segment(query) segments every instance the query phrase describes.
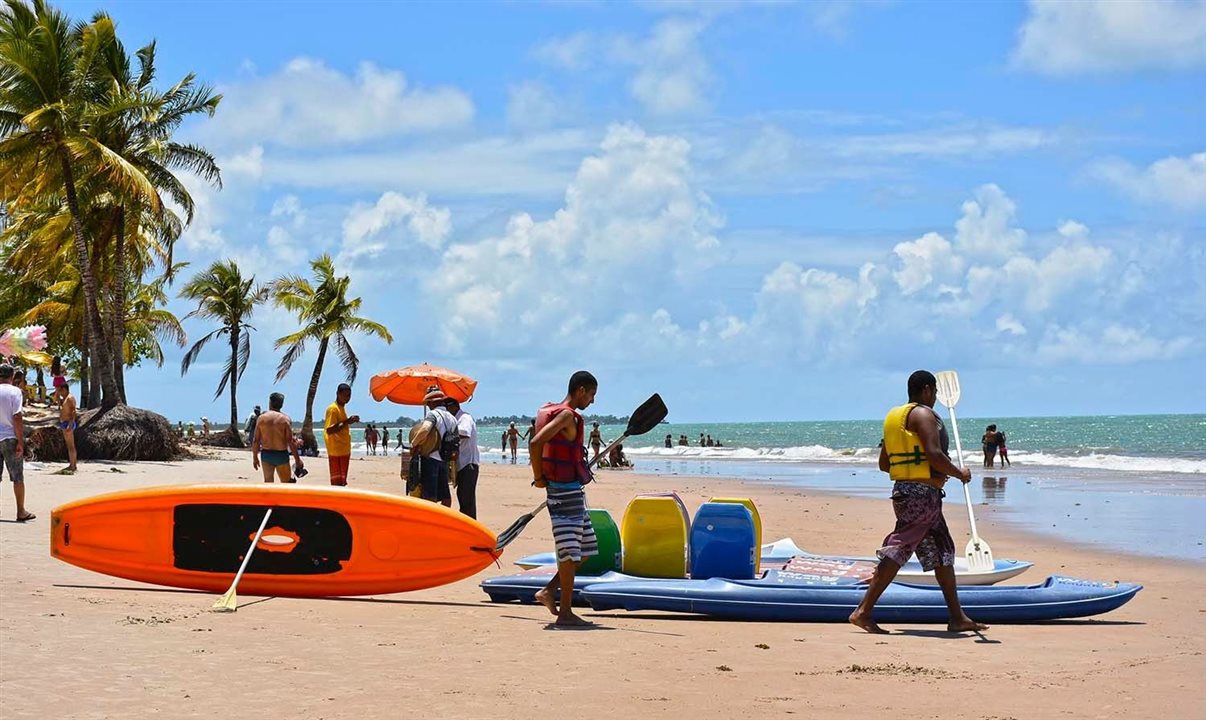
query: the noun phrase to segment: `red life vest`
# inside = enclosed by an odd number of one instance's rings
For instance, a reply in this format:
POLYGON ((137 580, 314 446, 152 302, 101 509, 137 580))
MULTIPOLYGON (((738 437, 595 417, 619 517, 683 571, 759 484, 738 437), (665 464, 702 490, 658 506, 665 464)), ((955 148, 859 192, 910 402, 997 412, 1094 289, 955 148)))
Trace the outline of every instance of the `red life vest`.
POLYGON ((577 439, 570 441, 560 432, 543 446, 541 461, 541 474, 546 481, 562 483, 577 482, 584 484, 590 482, 591 478, 586 462, 586 457, 583 444, 584 422, 582 416, 565 403, 547 403, 539 409, 536 420, 537 433, 563 411, 568 411, 574 414, 577 439))

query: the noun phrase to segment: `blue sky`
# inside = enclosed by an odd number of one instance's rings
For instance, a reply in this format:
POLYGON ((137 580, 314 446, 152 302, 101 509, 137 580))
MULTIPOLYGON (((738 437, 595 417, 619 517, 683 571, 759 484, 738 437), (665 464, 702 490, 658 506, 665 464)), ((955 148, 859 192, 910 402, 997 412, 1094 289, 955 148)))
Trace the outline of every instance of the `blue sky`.
MULTIPOLYGON (((220 191, 192 182, 199 212, 177 251, 195 270, 228 256, 262 280, 307 270, 307 259, 329 251, 365 301, 365 314, 390 326, 395 343, 352 337, 363 364, 352 407, 364 417, 392 418, 409 410, 372 403, 366 383, 373 372, 424 361, 456 367, 482 380, 471 409, 480 415, 532 412, 543 400, 558 399, 572 370, 590 368, 601 380, 597 410, 623 415, 654 390, 663 393, 676 421, 865 418, 902 399, 906 375, 918 367, 961 371, 964 413, 987 416, 1203 411, 1206 403, 1201 377, 1206 343, 1206 2, 956 3, 224 3, 70 2, 63 7, 82 18, 103 6, 130 48, 157 39, 161 84, 193 71, 225 95, 216 117, 182 130, 218 155, 226 186, 220 191)), ((211 400, 222 356, 215 345, 182 383, 174 348, 165 367, 134 371, 130 400, 176 418, 227 417, 228 400, 211 400)), ((275 388, 273 341, 294 327, 282 310, 257 311, 253 359, 240 387, 241 413, 276 388, 288 395, 287 408, 299 417, 314 350, 275 388)), ((329 363, 318 396, 326 403, 342 373, 329 363)), ((211 329, 189 321, 191 337, 211 329)))

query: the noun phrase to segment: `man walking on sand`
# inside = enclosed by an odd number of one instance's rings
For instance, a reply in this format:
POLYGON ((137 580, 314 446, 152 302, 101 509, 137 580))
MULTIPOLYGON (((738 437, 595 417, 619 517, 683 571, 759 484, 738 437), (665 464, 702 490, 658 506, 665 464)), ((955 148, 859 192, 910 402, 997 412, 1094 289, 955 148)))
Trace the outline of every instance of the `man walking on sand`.
POLYGON ((258 469, 262 466, 264 481, 271 484, 275 473, 282 483, 294 483, 289 466, 289 455, 293 456, 295 462, 294 467, 299 476, 303 474, 304 465, 300 458, 294 438, 291 418, 282 412, 284 395, 280 393, 272 393, 269 397, 269 411, 260 415, 257 421, 252 446, 253 468, 258 469))
POLYGON ((925 571, 934 571, 948 608, 948 630, 954 632, 984 630, 987 626, 973 621, 962 611, 957 594, 954 564, 955 547, 942 513, 943 486, 948 477, 957 477, 966 484, 971 478, 971 470, 954 466, 949 457, 949 439, 944 425, 933 409, 937 396, 935 375, 920 369, 909 377, 907 387, 909 402, 891 409, 884 420, 884 435, 879 457, 879 469, 888 473, 894 484, 891 498, 897 523, 876 554, 880 561, 864 598, 849 619, 852 624, 873 633, 887 633, 872 620, 875 603, 915 551, 925 571))
POLYGON ((69 466, 65 469, 70 473, 75 473, 77 469, 77 452, 74 440, 74 431, 78 425, 78 415, 76 398, 70 393, 69 383, 64 378, 62 383, 55 388, 55 398, 59 405, 60 415, 58 426, 63 434, 68 453, 69 466))
POLYGON ((585 425, 581 412, 594 402, 598 384, 594 376, 586 371, 578 371, 570 378, 567 396, 559 403, 549 403, 539 409, 536 421, 537 431, 529 447, 535 486, 545 489, 555 544, 558 572, 543 589, 536 594, 536 599, 557 616, 555 627, 582 627, 594 625, 573 614, 572 599, 575 574, 584 558, 599 554, 597 540, 588 512, 584 486, 592 480, 583 445, 585 425), (560 605, 553 595, 559 583, 560 605))
POLYGON ((16 517, 17 522, 25 522, 37 517, 25 509, 24 460, 24 438, 23 399, 21 391, 13 385, 15 370, 11 365, 0 364, 0 482, 6 469, 13 486, 17 509, 16 517))
POLYGON ((352 395, 350 385, 341 382, 337 388, 335 402, 328 406, 325 413, 324 424, 325 443, 327 451, 331 486, 346 486, 351 454, 351 445, 350 425, 360 421, 359 415, 347 416, 346 405, 352 395))

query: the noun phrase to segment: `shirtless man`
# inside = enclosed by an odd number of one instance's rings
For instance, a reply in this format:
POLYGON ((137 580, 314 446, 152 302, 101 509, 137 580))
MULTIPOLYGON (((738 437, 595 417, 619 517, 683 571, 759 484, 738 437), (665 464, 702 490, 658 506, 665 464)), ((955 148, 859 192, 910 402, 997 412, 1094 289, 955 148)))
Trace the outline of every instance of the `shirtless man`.
POLYGON ((589 443, 592 449, 592 459, 596 457, 600 454, 602 445, 602 439, 598 421, 594 422, 589 437, 589 443))
POLYGON ((282 412, 284 397, 282 393, 272 393, 269 398, 269 410, 257 419, 255 436, 252 447, 253 461, 253 468, 258 469, 262 468, 264 480, 268 484, 274 481, 274 474, 284 483, 296 482, 292 478, 289 465, 289 456, 292 455, 295 461, 295 468, 299 473, 304 467, 294 441, 291 418, 282 412))
POLYGON ((55 388, 55 397, 60 406, 60 418, 58 426, 62 432, 67 446, 69 463, 67 471, 73 474, 77 469, 77 452, 74 440, 74 431, 78 425, 78 415, 76 398, 70 393, 69 383, 65 380, 55 388))
POLYGON ((572 598, 575 575, 584 558, 598 554, 597 540, 587 509, 587 503, 583 486, 591 481, 581 438, 584 428, 581 412, 593 403, 598 387, 597 380, 587 371, 577 371, 569 380, 567 397, 559 403, 549 403, 540 408, 537 417, 537 432, 530 445, 530 461, 534 478, 533 485, 545 489, 556 551, 558 572, 535 597, 556 616, 555 627, 593 626, 572 612, 572 598), (560 607, 552 593, 560 585, 560 607))

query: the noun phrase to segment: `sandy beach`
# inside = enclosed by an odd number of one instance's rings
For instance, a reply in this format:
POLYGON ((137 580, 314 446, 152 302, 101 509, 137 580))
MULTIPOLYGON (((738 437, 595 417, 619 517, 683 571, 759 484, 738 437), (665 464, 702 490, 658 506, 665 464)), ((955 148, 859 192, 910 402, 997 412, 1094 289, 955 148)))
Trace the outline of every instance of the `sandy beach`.
MULTIPOLYGON (((47 539, 50 509, 59 503, 107 491, 152 485, 257 481, 246 453, 213 451, 208 459, 165 463, 84 463, 76 476, 52 475, 57 466, 27 470, 28 507, 40 516, 29 524, 14 523, 11 487, 0 489, 0 715, 5 718, 274 717, 326 718, 595 716, 836 718, 880 714, 909 718, 1202 717, 1206 707, 1196 686, 1206 674, 1206 584, 1202 564, 1179 564, 1079 548, 1017 531, 986 506, 977 521, 997 556, 1032 560, 1036 566, 1018 580, 1037 582, 1051 574, 1140 582, 1146 589, 1121 610, 1096 618, 1026 626, 994 626, 981 637, 949 635, 941 626, 893 626, 889 636, 873 636, 841 624, 738 623, 649 613, 583 613, 602 627, 589 631, 552 631, 543 607, 489 603, 477 584, 486 577, 513 572, 512 560, 552 548, 547 516, 541 515, 507 551, 503 564, 457 584, 409 594, 353 599, 306 600, 241 596, 242 609, 231 616, 208 612, 213 596, 142 585, 85 571, 50 558, 47 539)), ((657 477, 605 472, 589 492, 592 507, 606 507, 619 519, 628 500, 637 492, 676 489, 692 511, 711 496, 750 496, 758 503, 768 540, 789 536, 811 552, 869 555, 892 522, 890 504, 731 480, 657 477)), ((540 501, 523 466, 486 464, 479 485, 480 520, 498 531, 540 501)), ((354 458, 349 479, 352 487, 397 492, 397 458, 354 458)), ((948 507, 947 517, 960 548, 967 537, 966 517, 948 507)), ((325 460, 317 459, 307 484, 326 482, 325 460)))

